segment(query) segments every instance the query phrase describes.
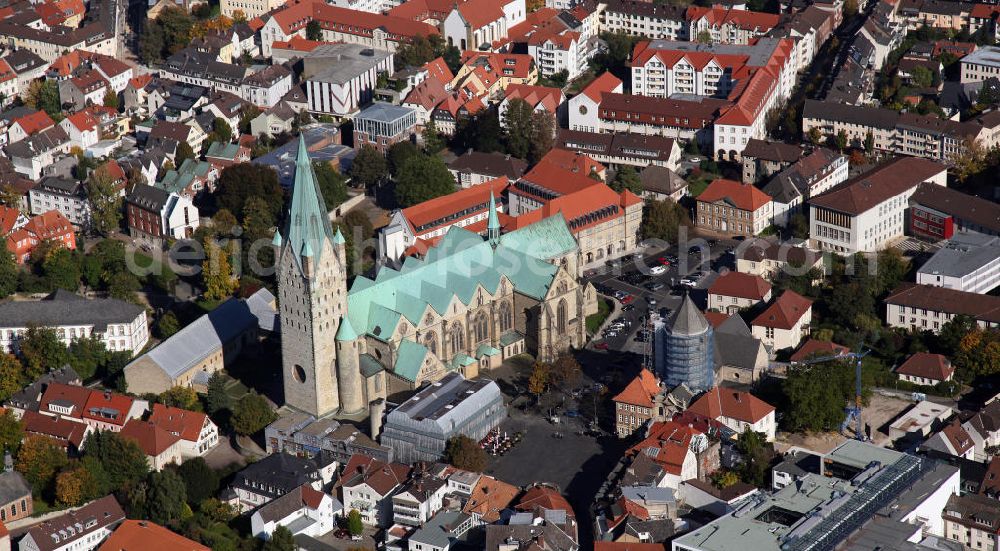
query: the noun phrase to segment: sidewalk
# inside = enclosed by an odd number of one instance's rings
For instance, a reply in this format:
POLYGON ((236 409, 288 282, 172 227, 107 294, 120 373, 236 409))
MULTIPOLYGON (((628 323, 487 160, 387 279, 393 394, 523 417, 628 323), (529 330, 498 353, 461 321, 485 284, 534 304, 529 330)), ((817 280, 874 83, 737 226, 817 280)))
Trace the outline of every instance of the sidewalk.
POLYGON ((585 348, 593 348, 594 339, 599 339, 602 332, 608 325, 622 313, 621 308, 621 303, 612 297, 600 294, 598 296, 611 302, 612 306, 607 317, 597 329, 594 334, 589 337, 587 344, 585 348))

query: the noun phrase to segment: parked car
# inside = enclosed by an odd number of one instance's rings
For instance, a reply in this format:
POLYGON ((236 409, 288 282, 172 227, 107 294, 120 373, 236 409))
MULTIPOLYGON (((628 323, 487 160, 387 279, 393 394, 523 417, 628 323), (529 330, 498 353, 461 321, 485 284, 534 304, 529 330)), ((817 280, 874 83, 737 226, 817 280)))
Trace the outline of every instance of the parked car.
POLYGON ((650 273, 653 275, 660 275, 664 274, 667 270, 665 266, 661 265, 657 265, 650 268, 650 273))
POLYGON ((603 342, 596 343, 594 346, 595 349, 600 350, 608 350, 610 345, 606 342, 602 341, 603 342))
POLYGON ((646 285, 645 286, 646 289, 654 292, 659 290, 665 287, 665 284, 661 282, 653 282, 646 285))
POLYGON ((625 297, 621 299, 622 304, 627 304, 631 303, 634 299, 635 297, 632 295, 626 295, 625 297))
POLYGON ((657 304, 657 300, 655 297, 651 296, 646 298, 647 305, 654 306, 657 304))
POLYGON ((633 305, 635 304, 627 304, 623 306, 622 309, 623 312, 627 312, 633 310, 635 306, 633 305))
POLYGON ((670 266, 671 262, 668 258, 662 256, 657 259, 660 264, 664 266, 670 266))

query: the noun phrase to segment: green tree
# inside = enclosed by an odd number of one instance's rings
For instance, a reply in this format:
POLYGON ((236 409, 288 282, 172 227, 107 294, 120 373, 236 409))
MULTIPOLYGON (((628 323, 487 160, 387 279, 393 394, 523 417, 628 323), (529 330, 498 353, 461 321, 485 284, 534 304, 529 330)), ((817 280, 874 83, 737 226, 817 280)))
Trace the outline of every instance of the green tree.
POLYGON ((10 354, 0 353, 0 402, 4 402, 11 396, 21 390, 26 383, 25 378, 24 367, 17 358, 10 354))
POLYGON ((352 183, 359 187, 368 188, 373 186, 385 177, 387 169, 386 159, 379 151, 369 144, 365 144, 358 152, 352 163, 351 170, 352 183))
POLYGON ((283 192, 278 180, 277 174, 272 168, 250 163, 241 163, 224 168, 220 175, 217 185, 217 190, 215 194, 217 206, 228 210, 233 213, 242 213, 246 203, 252 196, 262 199, 269 206, 274 220, 279 219, 284 203, 283 192))
POLYGON ((802 212, 796 212, 790 219, 789 226, 793 236, 800 239, 808 239, 809 233, 809 229, 808 218, 802 212))
POLYGON ((157 337, 164 340, 176 334, 180 329, 180 325, 176 316, 172 311, 168 311, 160 317, 155 326, 157 337))
POLYGON ((61 118, 61 111, 62 113, 60 98, 57 83, 53 80, 44 80, 40 86, 38 94, 37 108, 43 110, 49 115, 54 118, 61 118))
POLYGON ((911 80, 913 85, 918 88, 927 88, 931 86, 934 80, 934 76, 930 69, 922 66, 915 66, 911 72, 911 80))
POLYGON ((196 505, 212 497, 219 490, 220 478, 218 473, 208 465, 203 457, 196 457, 183 462, 177 469, 177 473, 184 482, 186 489, 186 497, 189 504, 196 505))
POLYGON ((392 145, 387 152, 386 158, 389 172, 394 176, 397 176, 405 163, 411 158, 423 155, 420 150, 416 145, 409 141, 403 141, 392 145))
POLYGON ((95 478, 93 473, 81 464, 77 464, 60 471, 55 480, 55 490, 56 500, 61 506, 70 507, 77 506, 90 499, 97 497, 98 489, 98 482, 95 478))
POLYGON ((180 519, 185 509, 186 501, 186 488, 185 483, 175 471, 170 469, 166 469, 162 471, 149 473, 148 490, 146 502, 146 513, 151 521, 161 524, 166 524, 180 519))
POLYGON ((107 351, 102 338, 95 334, 88 337, 78 337, 72 340, 68 348, 69 364, 82 380, 86 381, 93 378, 106 361, 107 357, 107 351))
POLYGON ((867 131, 864 141, 864 146, 866 153, 871 154, 874 150, 874 137, 872 131, 867 131))
POLYGON ((172 407, 193 411, 199 411, 201 408, 197 393, 191 387, 183 386, 173 386, 159 395, 159 401, 163 404, 172 407))
POLYGON ((232 129, 226 119, 217 116, 213 121, 213 129, 207 139, 207 143, 217 142, 223 144, 231 143, 233 135, 232 129))
POLYGON ((69 363, 70 357, 67 349, 54 329, 30 324, 19 344, 20 353, 25 366, 25 374, 29 380, 34 381, 47 372, 69 363))
POLYGON ((263 429, 277 418, 277 416, 265 398, 254 392, 251 392, 240 399, 233 408, 232 423, 234 430, 240 435, 252 435, 263 429))
POLYGON ((263 551, 294 551, 298 548, 294 541, 293 536, 290 530, 284 526, 279 525, 273 532, 268 540, 263 544, 263 551))
POLYGON ((362 535, 364 528, 360 513, 356 509, 352 509, 348 515, 348 530, 351 535, 362 535))
POLYGON ((395 192, 395 197, 400 207, 408 207, 436 197, 446 195, 455 191, 455 180, 448 168, 439 157, 428 157, 422 154, 407 160, 401 168, 397 177, 395 192))
POLYGON ((525 101, 521 99, 514 99, 509 102, 503 117, 504 138, 508 152, 517 157, 527 159, 532 163, 536 162, 550 150, 554 141, 555 123, 553 115, 546 111, 536 111, 525 101))
POLYGON ((314 162, 313 166, 316 179, 327 209, 333 210, 347 199, 347 187, 346 178, 332 167, 331 163, 326 162, 314 162))
POLYGON ((808 132, 808 138, 810 142, 814 145, 819 145, 821 142, 823 137, 821 132, 818 127, 814 127, 810 128, 808 132))
POLYGON ((744 460, 739 473, 742 480, 747 483, 759 487, 765 487, 767 476, 770 470, 770 463, 773 455, 763 434, 755 431, 749 427, 745 427, 744 431, 739 435, 736 447, 742 455, 744 460))
MULTIPOLYGON (((855 370, 845 362, 833 361, 809 365, 793 365, 789 367, 787 377, 781 386, 789 407, 785 413, 784 422, 788 429, 794 431, 825 431, 838 429, 844 418, 844 409, 847 404, 854 401, 855 389, 855 370)), ((863 394, 868 394, 871 384, 870 378, 863 377, 863 394)))
POLYGON ((544 393, 551 380, 551 368, 547 363, 536 361, 533 366, 531 374, 528 383, 528 391, 536 396, 536 402, 540 395, 544 393))
POLYGON ((60 247, 49 252, 42 262, 42 271, 50 289, 59 288, 75 292, 79 288, 81 276, 79 265, 73 251, 60 247))
POLYGON ((445 461, 457 468, 474 472, 483 472, 487 465, 487 457, 485 452, 475 440, 464 435, 459 434, 450 438, 447 442, 444 455, 445 461))
POLYGON ((5 409, 0 415, 0 456, 8 452, 16 454, 25 436, 23 423, 14 416, 13 412, 9 409, 5 409))
POLYGON ((318 41, 322 40, 322 29, 318 20, 312 19, 307 23, 306 28, 306 39, 314 41, 318 41))
POLYGON ((434 155, 440 152, 445 146, 445 140, 437 129, 434 121, 430 120, 425 126, 421 135, 424 151, 430 155, 434 155))
POLYGON ((109 296, 112 298, 136 304, 140 304, 137 293, 141 287, 141 283, 136 275, 126 271, 116 271, 109 279, 107 285, 109 296))
POLYGON ((205 285, 204 297, 208 300, 220 301, 230 297, 238 287, 238 280, 234 277, 230 263, 230 251, 224 249, 213 239, 206 237, 204 244, 206 256, 202 266, 202 278, 205 285))
POLYGON ((147 24, 140 35, 139 50, 139 56, 145 65, 152 65, 159 62, 163 59, 163 52, 165 48, 165 37, 163 27, 157 23, 147 21, 147 24))
POLYGON ((117 433, 109 431, 94 431, 85 442, 85 459, 90 458, 96 463, 101 465, 106 475, 108 491, 117 491, 144 480, 149 470, 145 454, 140 448, 136 441, 123 438, 117 433))
POLYGON ((697 42, 708 44, 712 42, 712 37, 710 31, 704 30, 697 33, 697 42))
POLYGON ((217 371, 210 376, 207 387, 206 407, 207 411, 211 416, 221 411, 230 409, 232 405, 232 398, 228 393, 226 389, 226 378, 222 373, 217 371))
POLYGON ((7 241, 3 238, 0 242, 0 299, 5 298, 16 291, 19 277, 19 269, 13 255, 7 246, 7 241))
POLYGON ((555 118, 553 114, 544 110, 532 112, 531 120, 531 143, 528 158, 529 162, 536 163, 544 157, 552 148, 554 143, 556 128, 555 118))
POLYGON ((181 142, 177 147, 174 158, 175 167, 180 168, 186 159, 195 159, 196 155, 191 145, 187 142, 181 142))
POLYGON ((65 466, 68 461, 65 451, 57 445, 55 441, 45 436, 35 435, 28 435, 23 440, 16 459, 15 467, 32 486, 33 490, 40 493, 48 489, 53 482, 57 472, 65 466))
POLYGON ((835 140, 835 144, 839 151, 843 152, 847 148, 848 142, 848 138, 846 132, 841 128, 836 135, 835 140))
POLYGON ((113 109, 117 111, 119 108, 119 100, 117 94, 113 88, 109 87, 107 90, 103 99, 103 106, 113 109))
POLYGON ((613 180, 609 185, 613 189, 619 193, 627 189, 633 193, 640 195, 643 193, 643 186, 638 173, 632 165, 622 165, 617 171, 613 180))
POLYGON ((966 138, 963 142, 958 152, 953 154, 949 159, 953 166, 953 171, 960 183, 964 183, 970 177, 980 173, 987 168, 987 152, 980 141, 972 138, 966 138))
POLYGON ((686 210, 679 204, 669 199, 647 201, 644 207, 644 212, 640 232, 644 239, 660 239, 672 243, 676 242, 680 226, 691 226, 686 210))

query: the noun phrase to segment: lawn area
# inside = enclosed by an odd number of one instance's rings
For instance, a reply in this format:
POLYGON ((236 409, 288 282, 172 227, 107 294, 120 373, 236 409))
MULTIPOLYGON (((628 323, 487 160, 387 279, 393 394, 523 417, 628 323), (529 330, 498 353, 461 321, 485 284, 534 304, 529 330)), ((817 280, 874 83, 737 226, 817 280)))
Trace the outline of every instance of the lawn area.
POLYGON ((588 333, 593 334, 599 329, 601 325, 611 312, 611 305, 609 300, 598 296, 598 312, 586 317, 586 326, 588 333))
POLYGON ((707 187, 711 180, 706 179, 702 178, 698 178, 690 180, 689 185, 688 192, 690 196, 695 197, 699 196, 707 187))

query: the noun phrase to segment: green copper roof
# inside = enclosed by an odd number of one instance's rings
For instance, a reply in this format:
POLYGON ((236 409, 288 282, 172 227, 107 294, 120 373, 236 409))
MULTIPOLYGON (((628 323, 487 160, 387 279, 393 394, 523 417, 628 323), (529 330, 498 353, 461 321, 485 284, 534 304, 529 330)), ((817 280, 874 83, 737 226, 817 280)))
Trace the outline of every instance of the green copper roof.
POLYGON ((323 240, 328 239, 334 242, 335 236, 330 223, 328 211, 318 186, 304 140, 300 133, 290 209, 283 237, 288 246, 298 254, 319 260, 324 247, 323 240))
POLYGON ((478 346, 475 354, 477 358, 481 358, 484 356, 492 356, 500 354, 500 350, 497 349, 488 344, 485 343, 478 346))
POLYGON ((359 359, 360 369, 363 375, 367 378, 375 375, 379 372, 384 370, 384 366, 375 358, 369 354, 361 354, 359 359))
POLYGON ((335 234, 333 238, 333 243, 336 244, 343 244, 345 243, 345 239, 342 233, 341 234, 341 229, 338 227, 335 234))
POLYGON ((565 221, 561 212, 535 223, 505 234, 500 237, 500 244, 540 259, 546 260, 558 257, 573 251, 577 248, 577 244, 565 221))
POLYGON ((345 316, 342 320, 336 334, 335 339, 339 341, 349 341, 357 339, 358 336, 350 322, 349 318, 345 316))
POLYGON ((395 366, 393 368, 393 372, 397 375, 411 382, 415 382, 419 374, 420 370, 425 358, 429 352, 424 346, 413 341, 409 340, 402 340, 397 351, 395 366))
POLYGON ((520 341, 524 339, 524 337, 519 331, 511 330, 506 332, 501 335, 499 341, 500 345, 505 347, 509 345, 520 341))
POLYGON ((494 195, 491 188, 489 207, 487 233, 488 237, 493 245, 496 245, 500 234, 500 228, 501 228, 496 210, 496 205, 494 195))

